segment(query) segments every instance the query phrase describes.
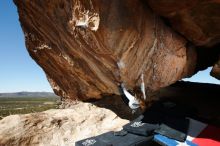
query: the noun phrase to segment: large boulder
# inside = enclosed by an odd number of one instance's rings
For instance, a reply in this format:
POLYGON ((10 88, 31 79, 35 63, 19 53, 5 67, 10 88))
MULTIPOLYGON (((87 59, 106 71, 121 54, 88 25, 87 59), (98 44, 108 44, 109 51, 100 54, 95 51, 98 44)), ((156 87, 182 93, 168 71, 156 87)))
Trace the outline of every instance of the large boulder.
POLYGON ((58 95, 66 99, 79 100, 99 99, 108 94, 120 94, 118 86, 121 82, 125 83, 126 87, 132 90, 140 85, 140 78, 143 73, 147 92, 155 91, 161 88, 169 85, 187 76, 191 76, 194 72, 196 64, 196 53, 194 47, 188 45, 186 40, 163 23, 163 21, 148 8, 147 4, 139 0, 87 0, 67 0, 69 1, 55 0, 51 1, 47 0, 14 0, 18 8, 20 22, 24 32, 26 42, 26 46, 32 58, 43 68, 54 91, 58 95))

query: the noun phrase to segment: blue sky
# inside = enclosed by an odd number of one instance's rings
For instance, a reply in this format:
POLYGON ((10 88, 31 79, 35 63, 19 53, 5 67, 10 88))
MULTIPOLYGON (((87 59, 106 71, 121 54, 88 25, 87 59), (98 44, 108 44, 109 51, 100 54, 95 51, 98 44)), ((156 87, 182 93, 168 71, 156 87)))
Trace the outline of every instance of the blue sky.
POLYGON ((29 91, 52 91, 52 90, 48 82, 44 73, 40 67, 32 60, 27 51, 25 47, 24 40, 24 36, 19 23, 17 10, 12 0, 0 0, 0 20, 1 18, 0 25, 0 92, 6 92, 29 91))
MULTIPOLYGON (((23 34, 18 20, 18 16, 16 8, 12 0, 1 0, 0 3, 0 20, 1 18, 0 27, 0 67, 0 92, 6 92, 29 91, 52 91, 52 90, 48 82, 44 73, 40 67, 32 60, 27 51, 25 47, 23 34)), ((213 83, 220 84, 220 81, 217 80, 209 76, 210 68, 205 71, 201 72, 189 79, 183 79, 188 80, 196 82, 200 82, 213 83)))
POLYGON ((220 84, 220 81, 210 76, 209 74, 211 70, 211 67, 207 68, 206 70, 202 71, 200 71, 196 74, 190 78, 188 78, 182 79, 185 81, 199 82, 204 83, 209 83, 220 84))

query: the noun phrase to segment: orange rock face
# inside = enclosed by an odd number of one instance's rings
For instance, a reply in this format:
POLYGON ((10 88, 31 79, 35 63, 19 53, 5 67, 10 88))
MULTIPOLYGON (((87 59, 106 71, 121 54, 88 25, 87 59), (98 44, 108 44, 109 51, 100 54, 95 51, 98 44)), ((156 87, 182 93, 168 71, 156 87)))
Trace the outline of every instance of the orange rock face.
POLYGON ((199 71, 202 65, 203 70, 209 66, 213 66, 211 73, 212 76, 218 79, 220 79, 219 63, 213 63, 218 61, 217 60, 218 55, 219 57, 220 51, 219 47, 220 39, 220 0, 184 0, 180 1, 170 0, 169 1, 165 0, 147 0, 150 7, 158 14, 168 19, 168 20, 172 27, 195 45, 203 48, 203 50, 205 46, 208 50, 201 56, 208 56, 204 57, 198 60, 203 60, 197 63, 198 69, 199 71), (210 49, 216 49, 216 47, 219 51, 213 51, 210 49))
POLYGON ((93 98, 99 99, 106 94, 120 94, 118 86, 121 82, 125 83, 126 87, 132 90, 136 87, 140 85, 140 76, 144 74, 144 81, 147 91, 154 91, 166 86, 194 73, 196 62, 196 53, 193 47, 187 46, 187 41, 163 23, 163 21, 148 8, 147 4, 136 0, 69 0, 65 1, 61 0, 55 0, 51 1, 47 0, 15 0, 18 9, 20 20, 24 33, 26 42, 26 46, 31 56, 44 70, 53 89, 57 95, 75 100, 87 100, 93 98))
POLYGON ((220 41, 220 1, 218 0, 184 0, 180 1, 172 0, 167 1, 165 0, 147 0, 152 9, 158 14, 164 17, 168 18, 173 28, 179 32, 196 45, 201 46, 205 46, 209 47, 218 44, 220 41))

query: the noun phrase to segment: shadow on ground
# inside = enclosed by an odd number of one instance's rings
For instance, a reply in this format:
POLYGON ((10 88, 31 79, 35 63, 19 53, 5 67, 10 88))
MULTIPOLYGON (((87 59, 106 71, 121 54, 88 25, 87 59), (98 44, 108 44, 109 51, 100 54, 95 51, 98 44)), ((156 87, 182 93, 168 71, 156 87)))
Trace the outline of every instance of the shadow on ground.
POLYGON ((186 82, 180 81, 170 86, 160 90, 159 94, 158 95, 159 99, 169 99, 175 102, 183 104, 187 107, 189 107, 189 106, 193 107, 198 111, 198 115, 197 116, 203 121, 217 126, 220 127, 220 85, 204 83, 200 83, 186 82))

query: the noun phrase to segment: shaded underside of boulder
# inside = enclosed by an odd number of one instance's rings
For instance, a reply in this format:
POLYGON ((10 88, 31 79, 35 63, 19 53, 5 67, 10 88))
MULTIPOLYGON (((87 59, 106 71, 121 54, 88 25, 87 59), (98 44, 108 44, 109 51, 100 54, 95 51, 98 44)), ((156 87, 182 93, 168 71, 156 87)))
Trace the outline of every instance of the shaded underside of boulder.
POLYGON ((58 95, 66 99, 79 100, 99 99, 108 94, 120 94, 118 86, 123 82, 128 89, 132 90, 141 84, 140 76, 144 74, 144 81, 147 92, 156 91, 161 88, 169 85, 185 77, 193 75, 195 71, 197 54, 194 47, 186 42, 188 41, 175 32, 169 27, 165 25, 161 18, 151 11, 146 2, 138 0, 133 0, 129 1, 125 0, 112 0, 108 1, 104 0, 69 0, 65 1, 59 0, 50 1, 46 0, 35 0, 31 1, 27 0, 14 0, 18 8, 20 22, 23 29, 27 48, 32 58, 43 68, 54 91, 58 95))

